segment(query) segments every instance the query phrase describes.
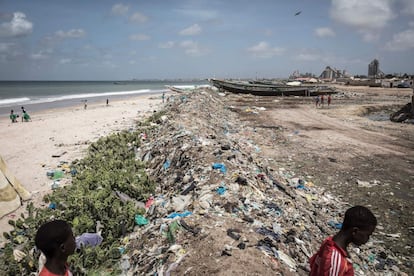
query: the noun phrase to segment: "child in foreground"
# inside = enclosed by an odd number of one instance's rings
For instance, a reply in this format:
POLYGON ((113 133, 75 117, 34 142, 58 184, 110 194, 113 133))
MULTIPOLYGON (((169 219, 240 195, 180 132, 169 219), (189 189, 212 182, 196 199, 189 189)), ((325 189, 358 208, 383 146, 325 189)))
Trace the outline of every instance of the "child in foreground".
POLYGON ((35 243, 37 247, 46 257, 46 263, 40 271, 39 276, 56 276, 58 275, 71 276, 72 274, 69 269, 67 262, 67 258, 74 253, 76 246, 75 239, 71 227, 66 221, 60 220, 56 220, 45 223, 36 232, 35 243))
POLYGON ((323 276, 327 275, 331 276, 354 276, 354 271, 352 263, 349 258, 348 260, 349 254, 347 248, 350 243, 360 246, 368 242, 370 236, 373 232, 377 224, 377 219, 370 210, 362 206, 355 206, 348 209, 345 213, 345 215, 341 230, 337 234, 332 237, 328 237, 322 244, 318 252, 310 258, 310 276, 323 276))

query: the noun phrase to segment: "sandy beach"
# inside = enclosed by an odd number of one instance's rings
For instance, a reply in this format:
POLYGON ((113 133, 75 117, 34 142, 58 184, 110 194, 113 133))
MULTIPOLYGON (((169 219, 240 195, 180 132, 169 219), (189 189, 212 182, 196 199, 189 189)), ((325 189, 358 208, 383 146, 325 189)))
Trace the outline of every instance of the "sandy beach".
MULTIPOLYGON (((111 101, 107 107, 105 101, 89 104, 85 110, 83 104, 63 108, 46 110, 33 113, 27 110, 32 117, 32 122, 22 122, 20 117, 18 123, 13 123, 6 117, 0 118, 0 153, 10 169, 32 195, 32 201, 40 203, 44 194, 51 192, 51 184, 54 182, 47 177, 46 172, 55 169, 62 161, 69 162, 82 157, 85 150, 90 143, 103 136, 132 127, 135 121, 149 115, 159 108, 162 98, 158 95, 144 95, 135 97, 111 101), (52 157, 52 155, 62 155, 59 157, 52 157)), ((0 221, 1 232, 11 230, 7 221, 16 217, 25 210, 24 206, 4 217, 0 221)))

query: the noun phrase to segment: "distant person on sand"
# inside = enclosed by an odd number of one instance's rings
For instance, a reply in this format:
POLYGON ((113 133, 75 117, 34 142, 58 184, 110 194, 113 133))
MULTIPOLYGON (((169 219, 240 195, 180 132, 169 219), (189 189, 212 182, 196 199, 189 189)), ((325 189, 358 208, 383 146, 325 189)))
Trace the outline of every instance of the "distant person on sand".
POLYGON ((331 102, 332 98, 331 100, 331 95, 329 94, 327 99, 328 107, 330 106, 331 102))
POLYGON ((87 100, 85 100, 84 104, 84 108, 86 111, 87 107, 87 100))
POLYGON ((18 115, 13 113, 15 112, 12 110, 11 110, 10 114, 9 118, 10 117, 12 123, 17 123, 17 121, 18 115))
POLYGON ((23 121, 27 122, 32 120, 31 119, 29 115, 26 111, 24 107, 23 106, 21 107, 22 113, 22 123, 23 121))
POLYGON ((46 262, 43 267, 39 267, 39 276, 46 276, 63 275, 67 276, 72 275, 69 269, 67 262, 68 257, 74 253, 76 248, 76 244, 74 235, 70 226, 66 221, 60 220, 54 220, 41 225, 38 230, 35 237, 35 246, 46 256, 46 262))
POLYGON ((315 107, 317 108, 319 104, 319 99, 320 101, 319 95, 314 98, 315 103, 315 107))
POLYGON ((107 97, 106 102, 106 106, 110 105, 109 104, 109 99, 107 97))
POLYGON ((324 105, 324 95, 321 95, 321 100, 320 100, 322 108, 324 105))
POLYGON ((162 103, 164 103, 165 99, 165 92, 163 92, 162 95, 162 103))
POLYGON ((318 252, 310 258, 310 276, 317 276, 334 275, 343 276, 354 275, 353 263, 348 260, 349 256, 347 249, 348 245, 352 243, 358 246, 362 245, 368 242, 370 236, 373 232, 377 224, 377 219, 370 210, 362 206, 355 206, 350 208, 346 211, 342 226, 339 232, 335 235, 326 239, 322 244, 318 252))

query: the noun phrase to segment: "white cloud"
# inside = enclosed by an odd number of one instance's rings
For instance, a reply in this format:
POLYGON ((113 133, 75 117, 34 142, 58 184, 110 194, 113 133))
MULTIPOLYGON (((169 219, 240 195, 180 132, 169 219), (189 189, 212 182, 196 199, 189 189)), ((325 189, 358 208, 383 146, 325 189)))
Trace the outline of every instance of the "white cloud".
POLYGON ((336 35, 334 31, 328 27, 322 27, 315 29, 315 34, 319 37, 334 37, 336 35))
POLYGON ((132 34, 134 35, 130 35, 129 38, 130 40, 137 41, 141 41, 150 40, 150 36, 143 34, 132 34))
POLYGON ((182 35, 189 36, 193 35, 197 35, 201 33, 202 29, 201 28, 198 24, 195 24, 187 28, 180 31, 179 34, 182 35))
POLYGON ((189 40, 179 43, 182 48, 184 48, 185 53, 190 56, 200 56, 205 55, 208 51, 208 50, 202 47, 196 42, 189 40))
POLYGON ((363 0, 365 1, 357 0, 332 0, 332 4, 330 12, 330 15, 334 20, 354 28, 362 35, 365 41, 371 41, 379 37, 379 31, 387 25, 395 16, 395 14, 392 10, 392 4, 393 0, 363 0))
POLYGON ((119 16, 126 15, 128 13, 129 7, 128 5, 118 4, 116 4, 112 6, 111 13, 115 15, 121 15, 119 16))
POLYGON ((148 17, 143 14, 139 12, 135 12, 129 19, 131 22, 144 23, 148 20, 148 17))
POLYGON ((60 30, 55 33, 57 37, 62 38, 80 38, 85 36, 86 34, 86 32, 82 29, 72 29, 66 32, 60 30))
POLYGON ((23 36, 27 35, 31 33, 33 29, 33 23, 27 20, 25 14, 20 12, 15 12, 11 21, 9 22, 5 22, 0 25, 0 37, 14 37, 23 36))
POLYGON ((414 29, 409 29, 393 35, 393 39, 391 41, 387 42, 384 48, 387 50, 394 51, 401 51, 410 49, 414 49, 414 29))
POLYGON ((175 42, 173 41, 168 41, 164 43, 160 43, 158 47, 161 48, 165 49, 172 48, 175 46, 175 42))
POLYGON ((267 42, 263 41, 247 49, 247 51, 253 54, 253 56, 261 58, 270 58, 276 55, 278 55, 282 54, 285 50, 286 49, 275 47, 271 47, 267 42))

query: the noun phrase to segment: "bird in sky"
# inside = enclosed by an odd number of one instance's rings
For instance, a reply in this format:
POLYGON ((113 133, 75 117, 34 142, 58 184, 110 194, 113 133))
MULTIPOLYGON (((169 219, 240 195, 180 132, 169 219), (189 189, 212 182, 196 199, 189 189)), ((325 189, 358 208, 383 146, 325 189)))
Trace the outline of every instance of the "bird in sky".
POLYGON ((295 13, 295 17, 296 16, 300 15, 302 11, 299 11, 295 13))

